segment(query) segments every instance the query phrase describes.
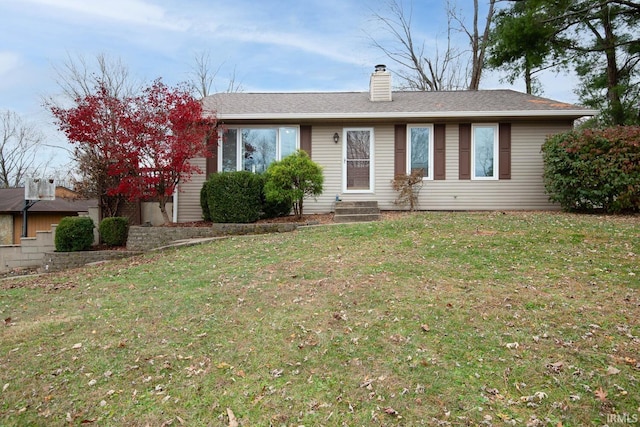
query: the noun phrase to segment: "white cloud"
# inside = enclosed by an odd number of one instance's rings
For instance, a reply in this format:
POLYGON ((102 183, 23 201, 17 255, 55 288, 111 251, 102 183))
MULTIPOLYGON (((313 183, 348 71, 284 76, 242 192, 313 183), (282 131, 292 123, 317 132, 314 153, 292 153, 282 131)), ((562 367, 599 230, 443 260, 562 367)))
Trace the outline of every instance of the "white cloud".
POLYGON ((140 0, 94 0, 90 1, 84 0, 25 0, 28 2, 65 11, 70 15, 79 14, 87 15, 99 19, 107 20, 179 31, 187 30, 188 25, 185 21, 172 19, 162 7, 140 0))
POLYGON ((0 78, 8 74, 12 71, 17 68, 20 62, 20 57, 17 53, 9 51, 0 51, 0 78))
POLYGON ((281 32, 265 31, 242 28, 230 30, 217 30, 216 36, 232 40, 236 42, 241 42, 273 45, 281 47, 297 49, 304 52, 325 57, 334 61, 356 65, 360 65, 362 61, 351 51, 346 53, 344 39, 340 42, 335 42, 329 38, 318 39, 313 37, 308 37, 299 33, 295 34, 291 33, 281 32))

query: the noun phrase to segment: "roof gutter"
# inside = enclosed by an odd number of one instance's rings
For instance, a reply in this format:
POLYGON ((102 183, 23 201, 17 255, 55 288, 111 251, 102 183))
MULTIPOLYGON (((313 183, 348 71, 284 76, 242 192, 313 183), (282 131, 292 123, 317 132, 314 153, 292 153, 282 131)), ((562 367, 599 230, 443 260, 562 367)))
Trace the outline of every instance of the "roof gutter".
POLYGON ((595 116, 600 111, 589 109, 581 109, 579 110, 530 110, 508 111, 450 111, 428 112, 382 112, 334 113, 241 113, 233 114, 217 113, 217 120, 282 120, 305 119, 384 119, 395 118, 399 119, 414 118, 483 118, 506 117, 538 118, 549 117, 557 117, 576 118, 586 116, 595 116))

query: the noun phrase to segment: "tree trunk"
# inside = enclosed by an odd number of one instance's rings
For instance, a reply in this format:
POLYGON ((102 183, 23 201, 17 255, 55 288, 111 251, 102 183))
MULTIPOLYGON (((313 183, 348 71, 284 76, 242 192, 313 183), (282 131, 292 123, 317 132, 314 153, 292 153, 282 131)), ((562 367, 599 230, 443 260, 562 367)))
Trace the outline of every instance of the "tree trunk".
POLYGON ((163 219, 165 225, 171 224, 171 219, 170 219, 166 210, 166 204, 167 198, 164 196, 159 196, 158 198, 159 206, 163 219))
POLYGON ((604 40, 602 40, 604 45, 607 64, 606 70, 607 84, 607 97, 609 104, 610 112, 613 124, 619 125, 623 125, 625 121, 624 109, 621 100, 619 84, 619 72, 617 64, 616 49, 616 37, 614 33, 612 19, 612 11, 610 6, 601 0, 601 16, 604 33, 604 40))
POLYGON ((525 71, 524 75, 526 88, 526 93, 528 94, 532 94, 532 77, 531 66, 525 58, 525 71))
POLYGON ((482 36, 480 36, 478 26, 478 15, 479 9, 478 0, 474 0, 474 9, 473 32, 471 37, 472 57, 472 70, 469 85, 469 90, 478 90, 480 85, 481 79, 486 53, 486 48, 494 13, 495 0, 490 0, 484 28, 482 36))

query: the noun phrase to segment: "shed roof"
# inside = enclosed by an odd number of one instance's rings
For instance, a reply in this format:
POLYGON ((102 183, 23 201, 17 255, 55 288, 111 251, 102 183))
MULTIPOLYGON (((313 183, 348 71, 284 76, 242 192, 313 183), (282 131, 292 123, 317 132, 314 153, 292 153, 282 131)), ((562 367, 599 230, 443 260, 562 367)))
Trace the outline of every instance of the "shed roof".
POLYGON ((584 116, 596 115, 597 111, 576 105, 530 95, 511 90, 481 90, 470 91, 393 92, 391 101, 372 102, 369 98, 369 92, 310 92, 288 93, 219 93, 204 98, 203 105, 205 111, 215 112, 219 120, 330 119, 365 119, 404 118, 408 119, 423 118, 480 118, 503 117, 558 117, 575 119, 584 116))
MULTIPOLYGON (((51 201, 40 201, 34 204, 29 210, 29 212, 66 213, 86 212, 91 207, 96 207, 98 202, 94 199, 80 199, 62 198, 56 197, 56 199, 51 201)), ((25 188, 8 188, 6 189, 0 189, 0 213, 20 213, 24 207, 25 188)))

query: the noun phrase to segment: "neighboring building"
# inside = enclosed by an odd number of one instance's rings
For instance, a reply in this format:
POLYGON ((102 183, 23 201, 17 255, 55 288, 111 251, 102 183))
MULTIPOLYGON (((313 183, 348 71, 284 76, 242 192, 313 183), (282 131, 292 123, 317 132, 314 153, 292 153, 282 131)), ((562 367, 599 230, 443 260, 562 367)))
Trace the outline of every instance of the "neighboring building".
POLYGON ((262 173, 272 160, 278 160, 300 147, 324 168, 324 193, 318 199, 305 201, 305 213, 332 212, 336 196, 345 201, 375 200, 383 210, 399 209, 394 203, 397 197, 390 184, 395 175, 409 173, 414 169, 423 169, 425 177, 418 208, 425 210, 518 210, 559 208, 549 202, 544 190, 541 148, 547 136, 571 129, 575 119, 596 114, 595 110, 507 90, 414 92, 391 92, 391 74, 380 65, 371 76, 369 92, 353 93, 334 92, 318 93, 219 93, 203 99, 205 112, 214 113, 225 130, 214 158, 195 160, 204 173, 181 185, 173 217, 180 222, 201 220, 199 193, 206 176, 219 171, 249 170, 262 173))
MULTIPOLYGON (((57 197, 53 201, 39 201, 28 209, 27 226, 27 237, 36 237, 36 231, 50 231, 53 224, 58 224, 63 217, 89 213, 89 209, 97 207, 97 200, 80 199, 78 194, 64 187, 56 187, 55 193, 57 197)), ((0 189, 0 245, 20 244, 22 231, 25 188, 0 189)))

